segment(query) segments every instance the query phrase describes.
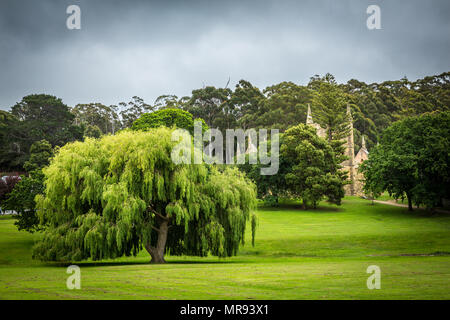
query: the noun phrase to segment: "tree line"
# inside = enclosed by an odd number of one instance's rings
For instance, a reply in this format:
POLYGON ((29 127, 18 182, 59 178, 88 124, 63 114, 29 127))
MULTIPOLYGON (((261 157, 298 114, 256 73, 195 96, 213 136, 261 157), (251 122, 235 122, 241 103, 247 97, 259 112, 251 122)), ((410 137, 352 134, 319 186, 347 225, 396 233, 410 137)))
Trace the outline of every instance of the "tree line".
POLYGON ((324 127, 332 128, 341 120, 334 117, 336 109, 342 110, 342 105, 349 104, 351 109, 354 123, 355 149, 359 149, 363 134, 369 149, 381 139, 381 134, 391 123, 409 116, 419 115, 426 112, 450 110, 450 72, 413 81, 404 78, 400 80, 369 84, 353 79, 344 84, 339 84, 330 73, 323 76, 313 76, 307 85, 301 85, 290 82, 284 82, 261 89, 244 80, 239 80, 234 89, 209 86, 193 90, 191 96, 178 98, 174 95, 162 95, 152 104, 146 103, 142 98, 135 96, 130 101, 108 106, 98 103, 78 104, 72 108, 64 104, 60 98, 43 94, 34 94, 25 97, 7 111, 0 111, 0 171, 23 171, 23 164, 29 159, 31 146, 35 141, 47 140, 53 147, 61 146, 70 141, 81 140, 86 136, 97 137, 130 127, 143 114, 166 108, 177 108, 190 112, 194 117, 204 119, 208 127, 223 130, 230 128, 276 128, 283 132, 293 126, 306 121, 307 104, 311 104, 314 118, 324 127))
POLYGON ((23 170, 28 173, 19 179, 0 180, 0 203, 4 208, 18 211, 17 227, 31 232, 44 230, 44 238, 33 248, 34 257, 44 260, 76 261, 91 258, 95 260, 133 254, 145 247, 156 263, 164 263, 164 253, 178 254, 230 256, 235 254, 243 241, 246 223, 251 220, 253 241, 257 218, 251 214, 257 196, 270 201, 284 195, 300 199, 303 206, 316 206, 323 199, 339 205, 344 195, 344 185, 349 182, 341 164, 347 159, 343 144, 349 130, 349 121, 353 122, 357 138, 364 134, 372 145, 370 157, 361 166, 364 176, 366 193, 375 196, 385 191, 397 198, 407 197, 411 209, 413 203, 430 207, 442 206, 443 200, 450 198, 449 148, 450 121, 448 73, 411 82, 405 79, 368 85, 354 80, 339 85, 330 74, 312 77, 307 87, 286 82, 260 90, 242 79, 234 89, 209 87, 193 90, 192 97, 160 96, 152 107, 138 97, 117 107, 97 103, 79 104, 71 108, 54 96, 42 94, 26 96, 8 112, 0 112, 0 148, 3 170, 23 170), (265 176, 258 174, 261 164, 252 165, 246 164, 233 168, 218 165, 180 166, 170 161, 170 151, 174 143, 170 138, 174 125, 192 132, 194 119, 203 120, 203 129, 253 128, 280 129, 280 170, 277 175, 265 176), (315 120, 326 132, 324 139, 318 136, 315 128, 305 124, 307 104, 312 104, 315 120))

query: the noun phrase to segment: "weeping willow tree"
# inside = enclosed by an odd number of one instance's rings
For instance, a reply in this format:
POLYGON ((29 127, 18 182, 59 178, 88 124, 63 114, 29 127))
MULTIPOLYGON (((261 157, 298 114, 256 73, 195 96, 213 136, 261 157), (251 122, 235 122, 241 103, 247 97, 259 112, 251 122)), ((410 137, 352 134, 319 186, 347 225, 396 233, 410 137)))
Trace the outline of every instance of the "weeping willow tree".
POLYGON ((244 236, 247 221, 252 221, 252 242, 254 241, 255 217, 252 212, 256 201, 256 187, 241 173, 236 169, 195 164, 174 164, 171 159, 171 151, 175 143, 171 138, 172 130, 164 127, 144 132, 123 131, 117 135, 71 143, 61 148, 48 167, 44 169, 45 179, 45 193, 36 199, 39 221, 46 229, 43 238, 33 247, 33 257, 45 261, 76 261, 90 259, 96 260, 134 255, 144 248, 150 253, 152 263, 165 263, 164 254, 205 256, 211 254, 220 257, 236 255, 240 244, 244 244, 244 236))

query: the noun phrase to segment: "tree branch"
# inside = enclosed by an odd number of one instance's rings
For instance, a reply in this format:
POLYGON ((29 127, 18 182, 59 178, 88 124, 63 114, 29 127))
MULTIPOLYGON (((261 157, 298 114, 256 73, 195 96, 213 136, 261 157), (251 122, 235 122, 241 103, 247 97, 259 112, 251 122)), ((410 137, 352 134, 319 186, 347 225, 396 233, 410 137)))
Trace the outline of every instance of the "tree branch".
POLYGON ((162 219, 166 221, 169 221, 169 217, 164 216, 157 212, 155 214, 161 218, 162 219))
POLYGON ((148 210, 150 211, 162 219, 166 221, 169 221, 170 220, 169 217, 164 216, 158 212, 154 210, 151 206, 148 206, 148 210))

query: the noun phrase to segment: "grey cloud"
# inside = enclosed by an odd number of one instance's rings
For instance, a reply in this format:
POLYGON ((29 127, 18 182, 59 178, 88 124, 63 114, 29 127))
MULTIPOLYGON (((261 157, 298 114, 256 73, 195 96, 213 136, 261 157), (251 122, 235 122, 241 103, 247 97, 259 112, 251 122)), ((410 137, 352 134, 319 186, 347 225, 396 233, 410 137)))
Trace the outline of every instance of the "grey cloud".
POLYGON ((449 1, 367 1, 351 0, 287 1, 106 1, 39 1, 5 0, 0 3, 0 108, 6 109, 27 94, 45 92, 62 98, 69 105, 88 102, 117 103, 137 95, 152 103, 157 96, 164 94, 188 95, 194 89, 206 85, 224 86, 230 76, 232 85, 243 78, 262 88, 284 80, 304 84, 315 74, 333 73, 340 82, 354 78, 368 82, 399 79, 404 76, 413 79, 450 70, 449 56, 450 6, 449 1), (369 31, 366 27, 366 9, 369 4, 380 4, 382 15, 382 30, 369 31), (82 13, 82 30, 66 30, 66 6, 79 3, 82 13))

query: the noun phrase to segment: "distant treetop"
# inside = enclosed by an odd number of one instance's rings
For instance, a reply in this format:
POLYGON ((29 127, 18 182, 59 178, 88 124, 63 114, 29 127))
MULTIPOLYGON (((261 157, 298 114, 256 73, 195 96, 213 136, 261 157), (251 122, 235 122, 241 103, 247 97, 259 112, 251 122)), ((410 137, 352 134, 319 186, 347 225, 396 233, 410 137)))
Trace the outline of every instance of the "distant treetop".
POLYGON ((203 131, 209 128, 208 127, 203 119, 199 118, 195 119, 192 114, 186 111, 180 109, 172 108, 168 108, 149 113, 145 113, 138 119, 133 123, 132 128, 134 130, 147 130, 151 128, 156 128, 164 126, 170 128, 175 126, 175 127, 188 130, 192 135, 194 132, 194 120, 197 120, 202 122, 203 131))

